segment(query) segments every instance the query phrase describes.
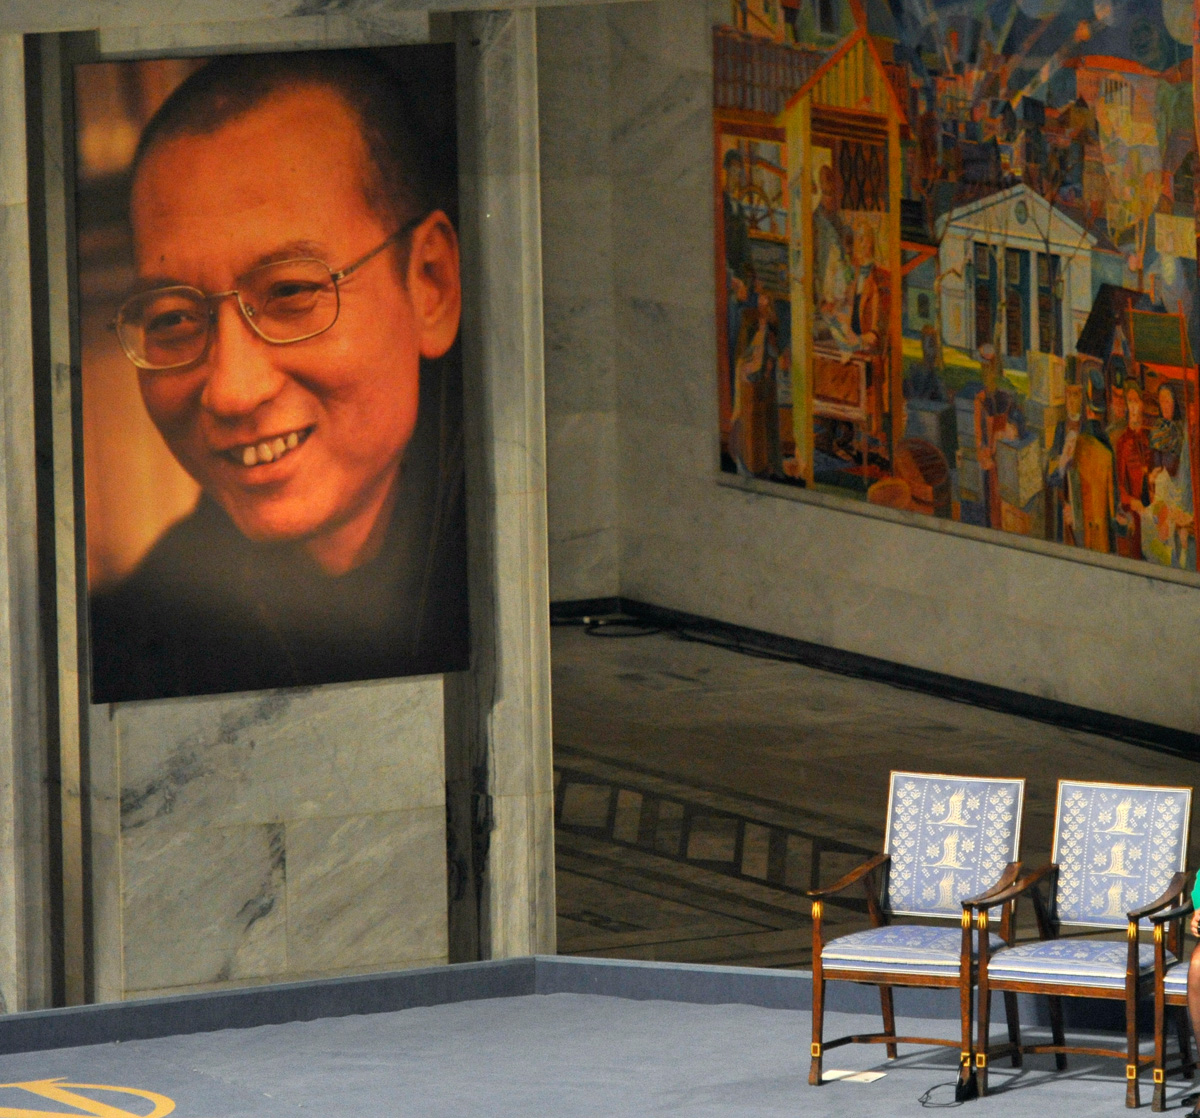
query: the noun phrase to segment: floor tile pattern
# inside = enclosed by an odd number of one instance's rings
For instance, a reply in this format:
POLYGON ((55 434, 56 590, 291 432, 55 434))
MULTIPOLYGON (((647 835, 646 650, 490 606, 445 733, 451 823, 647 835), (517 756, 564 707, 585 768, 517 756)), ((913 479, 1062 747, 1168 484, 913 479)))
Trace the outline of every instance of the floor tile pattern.
MULTIPOLYGON (((810 966, 809 903, 802 893, 814 882, 827 884, 882 846, 889 772, 894 769, 1027 779, 1021 857, 1029 867, 1048 862, 1058 778, 1169 785, 1200 784, 1200 758, 1194 760, 895 687, 732 651, 665 633, 622 639, 594 637, 576 626, 556 626, 552 636, 559 951, 563 953, 764 966, 810 966)), ((831 936, 867 926, 862 893, 849 892, 825 913, 831 936)), ((1188 865, 1200 863, 1200 826, 1192 825, 1188 865)), ((1018 911, 1020 936, 1031 934, 1032 912, 1018 911)))

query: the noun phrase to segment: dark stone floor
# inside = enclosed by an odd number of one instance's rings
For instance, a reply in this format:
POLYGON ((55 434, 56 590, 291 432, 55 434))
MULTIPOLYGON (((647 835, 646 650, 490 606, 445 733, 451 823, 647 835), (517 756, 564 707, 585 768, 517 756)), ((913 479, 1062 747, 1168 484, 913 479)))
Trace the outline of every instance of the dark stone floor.
MULTIPOLYGON (((889 771, 899 769, 970 775, 1021 776, 1027 778, 1021 856, 1031 868, 1048 860, 1058 778, 1183 785, 1200 783, 1200 762, 914 692, 679 639, 668 634, 621 638, 588 635, 580 626, 556 626, 552 633, 559 952, 563 953, 741 965, 809 966, 811 934, 805 888, 830 881, 882 846, 889 771)), ((844 906, 825 909, 832 932, 865 926, 865 904, 850 893, 844 906)), ((1193 826, 1189 866, 1200 860, 1200 827, 1193 826)), ((1017 915, 1023 935, 1033 917, 1029 911, 1017 915)))

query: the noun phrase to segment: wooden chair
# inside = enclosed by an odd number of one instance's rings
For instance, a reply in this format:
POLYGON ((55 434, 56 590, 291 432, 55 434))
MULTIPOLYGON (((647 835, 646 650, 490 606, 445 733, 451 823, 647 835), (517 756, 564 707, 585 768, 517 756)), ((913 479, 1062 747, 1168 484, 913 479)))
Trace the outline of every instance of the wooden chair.
POLYGON ((1165 1080, 1168 1073, 1177 1069, 1166 1067, 1166 1016, 1168 1008, 1174 1010, 1180 1073, 1187 1079, 1193 1079, 1196 1066, 1192 1058, 1187 1007, 1187 987, 1189 966, 1182 956, 1184 920, 1194 911, 1190 897, 1181 905, 1158 912, 1150 917, 1154 930, 1155 981, 1155 1040, 1152 1105, 1152 1111, 1165 1111, 1165 1080), (1180 961, 1171 964, 1172 958, 1180 961))
MULTIPOLYGON (((979 895, 1004 891, 1016 881, 1020 866, 1016 859, 1025 781, 892 772, 884 850, 827 888, 813 890, 813 1017, 810 1084, 820 1085, 824 1051, 849 1043, 884 1043, 890 1058, 896 1058, 898 1043, 960 1047, 960 1098, 971 1091, 972 1020, 976 954, 970 909, 964 910, 963 899, 983 903, 979 895), (892 986, 957 988, 960 992, 961 1034, 960 1040, 896 1035, 892 986), (824 984, 836 979, 880 986, 883 1032, 823 1041, 824 984), (871 928, 825 942, 821 933, 824 902, 859 881, 865 889, 871 928), (953 920, 959 928, 890 923, 893 917, 901 915, 953 920)), ((1011 941, 1010 907, 1003 910, 1001 937, 993 936, 995 947, 1011 941)), ((1010 1031, 1017 1037, 1016 998, 1008 999, 1010 1031)))
POLYGON ((1154 1056, 1140 1056, 1137 1017, 1137 1000, 1152 993, 1155 983, 1154 947, 1139 942, 1142 922, 1180 902, 1186 880, 1183 870, 1190 816, 1191 789, 1059 781, 1052 862, 991 897, 992 903, 1012 901, 1027 893, 1033 901, 1041 939, 993 951, 987 932, 987 912, 979 913, 979 1037, 974 1051, 978 1092, 986 1095, 988 1059, 1015 1050, 1026 1053, 1054 1052, 1058 1069, 1066 1067, 1065 1055, 1070 1052, 1125 1059, 1127 1107, 1139 1106, 1139 1072, 1154 1056), (988 1021, 991 992, 1049 994, 1053 1044, 1021 1046, 1019 1039, 990 1048, 988 1021), (1126 1047, 1068 1046, 1064 1043, 1061 997, 1083 997, 1125 1000, 1126 1047), (1058 936, 1063 926, 1125 932, 1125 942, 1058 936), (1050 885, 1050 900, 1044 899, 1037 886, 1044 881, 1050 885))

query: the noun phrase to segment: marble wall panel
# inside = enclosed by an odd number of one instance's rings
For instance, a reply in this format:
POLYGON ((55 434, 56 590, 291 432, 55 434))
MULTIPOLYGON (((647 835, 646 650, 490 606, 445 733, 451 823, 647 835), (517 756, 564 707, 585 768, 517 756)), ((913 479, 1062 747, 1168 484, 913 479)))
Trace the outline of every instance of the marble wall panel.
MULTIPOLYGON (((600 177, 607 181, 611 173, 609 95, 611 65, 608 38, 608 5, 593 4, 569 10, 560 6, 543 7, 537 14, 539 99, 538 104, 542 185, 561 177, 600 177)), ((603 214, 596 214, 596 225, 604 224, 603 214)))
POLYGON ((342 9, 284 19, 244 20, 233 25, 214 23, 151 23, 103 28, 99 35, 99 50, 106 56, 136 55, 151 52, 182 54, 212 51, 214 44, 235 42, 238 51, 301 49, 317 43, 331 47, 376 46, 389 43, 423 42, 429 40, 429 14, 424 11, 407 11, 390 6, 357 12, 342 9))
POLYGON ((88 838, 90 850, 90 891, 92 910, 92 968, 94 995, 97 1001, 120 1000, 124 987, 124 972, 119 754, 116 743, 116 707, 92 708, 89 729, 88 803, 88 838))
POLYGON ((615 596, 619 589, 619 542, 616 490, 611 481, 617 471, 616 331, 613 279, 611 127, 609 109, 610 66, 607 7, 600 5, 576 9, 549 9, 538 12, 538 66, 546 384, 549 563, 551 601, 615 596))
MULTIPOLYGON (((544 291, 548 301, 545 317, 546 413, 556 416, 584 411, 607 411, 616 414, 614 349, 613 250, 610 233, 611 211, 611 182, 607 176, 562 174, 542 182, 543 213, 542 236, 545 256, 544 291)), ((559 141, 543 132, 542 150, 564 158, 559 141)))
MULTIPOLYGON (((106 940, 97 950, 98 987, 112 991, 111 938, 120 937, 122 995, 413 964, 445 957, 445 829, 441 679, 418 679, 116 706, 104 730, 109 708, 93 708, 93 756, 107 746, 117 754, 120 774, 119 878, 121 883, 120 924, 114 928, 112 911, 97 911, 97 930, 106 940)), ((97 892, 105 895, 110 883, 96 879, 97 892)), ((96 845, 110 845, 108 834, 96 834, 96 845)), ((105 850, 104 867, 111 875, 113 858, 105 850)))
POLYGON ((276 819, 385 812, 401 807, 434 806, 441 803, 441 681, 432 680, 334 685, 322 688, 194 699, 180 703, 130 704, 119 707, 122 829, 170 817, 173 827, 188 828, 212 824, 261 823, 276 819))
POLYGON ((444 811, 434 807, 409 811, 298 820, 287 825, 287 890, 290 901, 287 913, 288 970, 303 973, 326 973, 338 968, 379 969, 447 957, 447 925, 441 910, 414 904, 412 899, 446 894, 444 811))
POLYGON ((50 1003, 49 865, 44 700, 39 624, 35 486, 32 325, 25 127, 24 44, 20 35, 0 34, 0 520, 6 528, 0 535, 0 1010, 37 1008, 50 1003))
MULTIPOLYGON (((699 444, 710 448, 714 442, 711 432, 718 421, 716 374, 678 378, 673 371, 683 361, 690 362, 713 353, 712 325, 713 300, 699 307, 660 297, 638 297, 630 295, 622 303, 617 352, 621 364, 618 385, 621 414, 622 458, 628 451, 642 464, 653 447, 632 446, 633 436, 625 429, 624 416, 672 416, 671 426, 685 425, 697 432, 699 444)), ((636 508, 628 508, 628 513, 636 518, 636 508)), ((675 473, 671 465, 666 472, 675 473)))
POLYGON ((407 0, 192 0, 187 5, 173 4, 166 13, 160 0, 8 0, 0 9, 0 34, 13 33, 91 30, 100 27, 128 27, 161 23, 167 15, 171 24, 216 24, 263 21, 311 16, 329 11, 345 14, 363 22, 391 22, 397 9, 449 13, 478 10, 528 8, 541 5, 568 6, 582 3, 586 0, 407 0))
POLYGON ((619 540, 616 488, 613 482, 617 459, 617 418, 614 411, 560 413, 551 417, 547 435, 550 590, 550 601, 565 601, 614 596, 619 592, 619 540))
POLYGON ((183 989, 213 982, 279 977, 287 974, 286 830, 282 821, 267 824, 168 830, 148 824, 125 828, 122 838, 123 903, 125 997, 150 989, 183 989))

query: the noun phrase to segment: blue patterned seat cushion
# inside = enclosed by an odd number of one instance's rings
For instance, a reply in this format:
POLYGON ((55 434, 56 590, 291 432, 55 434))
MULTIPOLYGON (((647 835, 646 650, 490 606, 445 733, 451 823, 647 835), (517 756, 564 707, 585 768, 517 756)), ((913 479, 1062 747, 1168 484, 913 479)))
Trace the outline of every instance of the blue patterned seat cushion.
MULTIPOLYGON (((892 925, 850 934, 831 941, 824 946, 821 957, 824 968, 883 972, 900 970, 917 975, 954 976, 959 973, 962 936, 961 927, 946 928, 914 925, 892 925)), ((991 950, 998 950, 1004 945, 999 935, 989 934, 991 950)))
MULTIPOLYGON (((1185 996, 1187 991, 1188 965, 1176 965, 1167 970, 1164 979, 1164 990, 1167 995, 1185 996)), ((1168 954, 1168 960, 1172 957, 1168 954)))
MULTIPOLYGON (((1125 941, 1061 939, 1020 944, 1002 951, 989 960, 988 969, 989 979, 1042 983, 1063 982, 1105 988, 1119 988, 1124 986, 1128 947, 1125 941)), ((1153 972, 1153 946, 1143 943, 1139 948, 1140 974, 1153 972)), ((1167 954, 1168 966, 1175 962, 1174 956, 1167 954)))

